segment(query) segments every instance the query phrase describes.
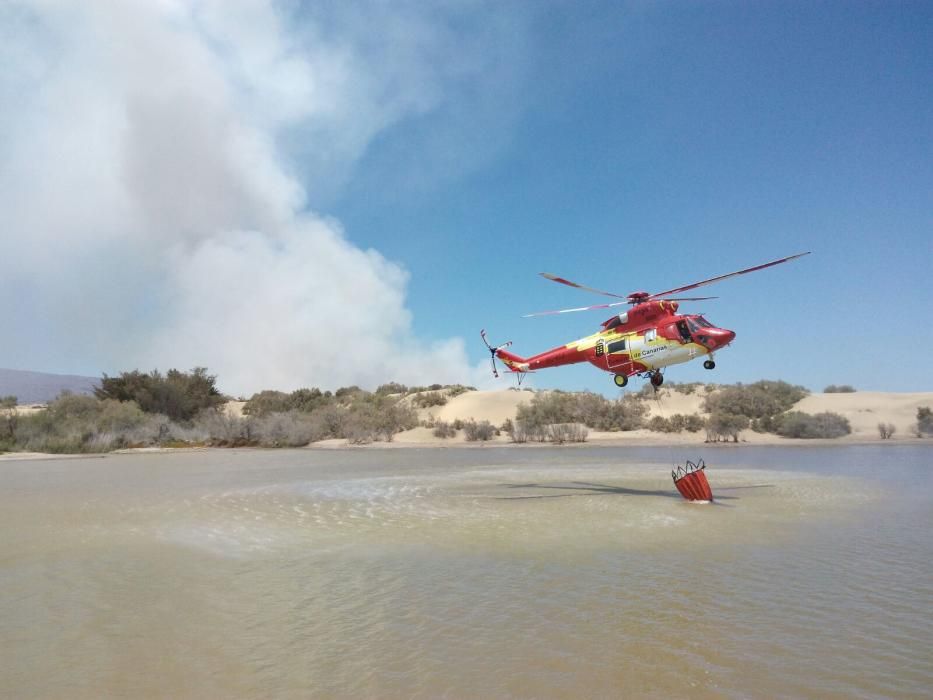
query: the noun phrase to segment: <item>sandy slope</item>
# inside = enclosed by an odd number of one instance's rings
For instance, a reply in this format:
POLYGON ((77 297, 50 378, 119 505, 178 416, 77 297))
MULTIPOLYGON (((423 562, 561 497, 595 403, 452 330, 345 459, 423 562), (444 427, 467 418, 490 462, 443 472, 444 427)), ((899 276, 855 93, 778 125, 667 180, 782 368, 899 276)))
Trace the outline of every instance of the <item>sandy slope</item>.
POLYGON ((829 411, 841 414, 849 420, 852 428, 852 434, 849 439, 879 438, 877 426, 879 422, 892 423, 896 429, 894 439, 903 439, 913 437, 910 428, 916 421, 917 409, 922 406, 933 407, 933 393, 928 392, 908 393, 865 392, 854 393, 812 394, 796 404, 793 409, 813 414, 829 411))
POLYGON ((706 389, 701 388, 690 394, 686 394, 668 389, 662 389, 658 391, 654 399, 645 400, 650 412, 649 416, 661 416, 666 418, 676 414, 688 415, 696 413, 703 414, 703 403, 707 395, 706 389))
POLYGON ((519 404, 531 402, 533 392, 508 390, 496 390, 494 391, 471 391, 452 398, 444 405, 419 410, 419 415, 423 421, 431 417, 443 421, 452 422, 458 419, 482 421, 486 420, 498 427, 507 419, 514 418, 519 404))
MULTIPOLYGON (((917 407, 933 405, 933 392, 917 393, 858 392, 845 394, 813 394, 800 402, 793 408, 807 413, 836 412, 848 418, 853 430, 851 435, 827 443, 880 441, 877 429, 878 422, 892 423, 896 426, 895 442, 914 438, 909 428, 916 420, 917 407)), ((507 418, 513 418, 519 404, 531 400, 532 392, 500 390, 496 391, 468 392, 453 399, 444 406, 421 410, 422 420, 432 415, 441 420, 452 421, 456 419, 488 420, 498 426, 507 418)), ((642 430, 623 432, 589 432, 587 444, 598 445, 627 444, 636 445, 703 444, 706 432, 665 434, 642 430)), ((675 414, 703 414, 703 402, 706 396, 706 390, 702 388, 689 395, 664 388, 655 399, 646 400, 650 416, 657 415, 668 417, 675 414)), ((435 438, 429 429, 418 428, 396 435, 394 444, 409 446, 420 445, 427 446, 463 444, 462 434, 447 440, 435 438)), ((779 444, 814 444, 824 441, 784 439, 779 436, 746 430, 741 433, 741 442, 760 445, 779 444)))

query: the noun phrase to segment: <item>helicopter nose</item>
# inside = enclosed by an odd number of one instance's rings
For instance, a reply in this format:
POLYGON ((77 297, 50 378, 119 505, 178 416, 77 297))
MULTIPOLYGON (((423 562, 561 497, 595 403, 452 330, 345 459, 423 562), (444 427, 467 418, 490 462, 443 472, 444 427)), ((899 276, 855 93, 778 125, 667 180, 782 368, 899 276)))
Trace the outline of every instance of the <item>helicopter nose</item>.
POLYGON ((725 346, 732 342, 736 334, 731 330, 716 328, 707 328, 697 339, 710 350, 714 350, 725 346))

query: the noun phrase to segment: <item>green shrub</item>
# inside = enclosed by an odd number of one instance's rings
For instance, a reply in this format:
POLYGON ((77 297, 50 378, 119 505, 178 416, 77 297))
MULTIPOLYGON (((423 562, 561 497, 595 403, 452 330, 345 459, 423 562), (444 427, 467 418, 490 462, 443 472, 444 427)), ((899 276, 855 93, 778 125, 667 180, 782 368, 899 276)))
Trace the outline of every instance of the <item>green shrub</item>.
POLYGON ((408 392, 408 388, 405 385, 394 382, 389 382, 378 387, 375 393, 382 395, 400 394, 404 395, 408 392))
POLYGON ((749 421, 746 416, 722 412, 717 412, 710 415, 706 422, 707 442, 727 441, 730 439, 734 442, 738 442, 740 432, 749 426, 749 421))
POLYGON ((450 423, 443 421, 437 421, 434 426, 433 431, 433 436, 444 439, 451 438, 455 436, 457 432, 450 423))
POLYGON ((704 409, 711 414, 719 414, 726 413, 745 416, 750 419, 761 419, 774 416, 787 410, 806 396, 808 392, 804 387, 792 385, 782 381, 772 381, 764 380, 748 385, 738 384, 721 388, 718 392, 707 396, 704 401, 704 409))
POLYGON ((492 439, 496 431, 495 427, 489 421, 485 420, 478 422, 472 419, 464 423, 464 433, 467 441, 487 441, 492 439))
POLYGON ((664 387, 673 391, 689 395, 696 393, 697 389, 704 386, 704 384, 700 382, 681 383, 677 382, 665 382, 664 387))
POLYGON ((701 417, 695 414, 683 415, 685 414, 674 414, 668 418, 660 416, 655 416, 650 419, 646 426, 648 429, 656 432, 671 433, 687 431, 692 432, 697 432, 706 426, 706 421, 701 417))
POLYGON ((537 428, 553 424, 570 423, 581 423, 591 429, 603 431, 620 431, 634 430, 642 426, 649 407, 627 396, 611 402, 601 395, 589 392, 579 393, 552 392, 536 393, 530 403, 519 405, 515 419, 523 425, 523 430, 533 434, 537 428))
POLYGON ((323 392, 317 388, 302 388, 288 394, 280 391, 266 390, 254 394, 243 407, 243 415, 263 416, 275 413, 285 413, 291 411, 297 411, 309 413, 333 402, 334 398, 330 391, 323 392))
POLYGON ((11 442, 19 449, 42 452, 59 453, 103 452, 139 444, 153 444, 162 433, 162 425, 169 420, 163 416, 146 415, 134 402, 121 402, 113 399, 99 400, 91 396, 81 396, 65 393, 49 404, 47 410, 19 418, 11 442))
POLYGON ((18 422, 18 414, 17 409, 18 401, 16 396, 8 396, 0 397, 0 440, 4 443, 0 446, 0 450, 4 450, 4 445, 10 447, 15 443, 15 433, 18 422))
POLYGON ((125 372, 115 378, 104 374, 99 387, 93 391, 98 399, 112 399, 120 401, 134 401, 143 412, 166 415, 172 420, 189 421, 201 410, 221 405, 225 400, 215 386, 216 376, 208 375, 206 368, 198 367, 187 373, 172 368, 164 377, 157 369, 147 374, 137 371, 125 372))
POLYGON ((561 424, 552 424, 547 426, 545 433, 547 440, 553 443, 562 444, 569 442, 585 442, 588 435, 588 431, 586 427, 578 423, 563 423, 561 424))
POLYGON ((421 408, 425 408, 435 406, 442 406, 447 403, 447 399, 441 392, 435 391, 431 391, 427 392, 421 393, 415 395, 412 400, 412 404, 416 407, 421 408))
POLYGON ((797 411, 793 411, 779 416, 774 419, 774 428, 776 433, 784 437, 810 439, 823 438, 837 438, 850 433, 851 429, 849 422, 846 418, 838 414, 830 412, 825 412, 813 415, 797 411))
POLYGON ((933 434, 933 412, 930 407, 918 407, 917 412, 917 421, 915 427, 915 433, 920 436, 933 434))
POLYGON ((292 411, 285 413, 275 413, 257 419, 251 429, 250 437, 258 444, 265 447, 298 447, 307 445, 311 442, 315 434, 315 427, 308 414, 297 411, 292 411))
POLYGON ((852 393, 856 392, 856 389, 850 385, 829 385, 824 388, 823 393, 852 393))

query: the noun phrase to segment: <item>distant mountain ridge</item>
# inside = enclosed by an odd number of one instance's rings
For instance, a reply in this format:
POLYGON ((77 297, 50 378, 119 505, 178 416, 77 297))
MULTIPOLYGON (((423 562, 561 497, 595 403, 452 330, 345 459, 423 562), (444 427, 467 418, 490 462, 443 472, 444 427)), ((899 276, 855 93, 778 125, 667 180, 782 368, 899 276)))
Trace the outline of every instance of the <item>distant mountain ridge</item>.
POLYGON ((19 405, 38 403, 46 403, 57 397, 61 392, 66 390, 76 394, 91 394, 99 384, 100 378, 75 375, 63 375, 30 371, 4 369, 0 368, 0 396, 16 395, 19 405))

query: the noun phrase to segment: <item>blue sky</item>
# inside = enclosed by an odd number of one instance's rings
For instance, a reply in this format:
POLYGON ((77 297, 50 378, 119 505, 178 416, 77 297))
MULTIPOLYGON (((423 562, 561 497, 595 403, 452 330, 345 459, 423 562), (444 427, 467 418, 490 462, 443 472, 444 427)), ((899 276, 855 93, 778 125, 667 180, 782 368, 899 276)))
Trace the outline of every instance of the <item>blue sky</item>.
MULTIPOLYGON (((15 301, 0 348, 0 367, 84 374, 203 364, 218 373, 225 391, 400 382, 487 382, 488 359, 479 331, 527 356, 588 334, 609 314, 597 311, 556 318, 522 319, 525 312, 596 304, 600 298, 544 281, 542 270, 614 292, 657 291, 810 249, 807 258, 707 288, 720 299, 682 306, 738 333, 712 373, 693 363, 669 369, 668 380, 734 382, 778 377, 818 390, 832 382, 876 390, 933 390, 933 284, 932 5, 918 2, 406 2, 329 3, 111 0, 67 6, 16 0, 0 9, 0 205, 8 220, 0 236, 0 294, 15 301)), ((583 365, 536 374, 532 386, 614 392, 610 375, 583 365)))
MULTIPOLYGON (((712 374, 693 364, 669 369, 669 378, 679 380, 748 381, 778 377, 819 389, 832 382, 879 390, 933 390, 933 330, 933 159, 931 155, 931 5, 918 3, 612 3, 556 4, 535 21, 529 65, 517 99, 526 100, 496 156, 469 172, 415 187, 386 176, 381 153, 420 148, 419 136, 402 129, 376 143, 357 168, 361 173, 332 207, 355 241, 402 261, 411 274, 409 302, 419 335, 465 335, 476 358, 484 353, 475 333, 484 326, 496 340, 514 339, 516 352, 528 355, 593 331, 606 314, 597 311, 558 318, 521 319, 522 312, 598 303, 599 298, 543 281, 534 274, 544 270, 613 291, 660 290, 805 250, 814 251, 810 257, 707 289, 721 299, 691 306, 739 335, 712 374)), ((586 366, 538 374, 535 385, 604 390, 611 378, 586 366)))

